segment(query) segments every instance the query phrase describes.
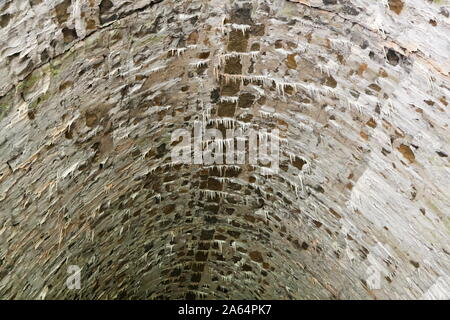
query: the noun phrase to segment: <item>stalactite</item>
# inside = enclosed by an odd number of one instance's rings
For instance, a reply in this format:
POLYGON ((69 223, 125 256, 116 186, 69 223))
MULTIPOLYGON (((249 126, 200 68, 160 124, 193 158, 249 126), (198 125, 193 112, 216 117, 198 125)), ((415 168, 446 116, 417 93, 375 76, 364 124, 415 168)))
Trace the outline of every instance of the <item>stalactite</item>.
POLYGON ((226 28, 228 27, 235 30, 241 31, 244 36, 246 34, 244 33, 251 29, 251 27, 250 25, 242 24, 238 24, 232 23, 234 24, 224 24, 225 29, 226 28))
POLYGON ((202 67, 207 66, 210 60, 209 59, 205 59, 203 60, 199 60, 191 63, 189 64, 195 67, 195 68, 199 68, 202 67))
POLYGON ((226 102, 233 103, 237 104, 239 100, 239 97, 233 96, 221 96, 220 98, 220 102, 226 102))
POLYGON ((218 61, 219 61, 218 65, 220 68, 224 66, 227 62, 229 60, 233 58, 242 58, 240 59, 247 57, 255 59, 256 58, 260 55, 260 51, 252 51, 250 52, 232 52, 222 53, 218 55, 218 61))

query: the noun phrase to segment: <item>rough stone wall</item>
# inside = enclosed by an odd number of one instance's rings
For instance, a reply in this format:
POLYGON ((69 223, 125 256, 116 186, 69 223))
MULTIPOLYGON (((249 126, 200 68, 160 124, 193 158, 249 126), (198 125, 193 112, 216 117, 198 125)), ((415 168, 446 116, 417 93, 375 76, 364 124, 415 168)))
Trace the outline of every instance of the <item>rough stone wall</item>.
POLYGON ((450 30, 448 1, 402 0, 369 1, 238 0, 100 0, 5 0, 0 6, 0 298, 84 298, 227 298, 318 299, 449 298, 450 228, 449 114, 450 30), (171 133, 178 128, 191 128, 196 120, 223 131, 229 126, 280 130, 280 173, 265 176, 257 165, 180 165, 171 161, 171 133), (81 266, 81 290, 69 290, 66 285, 68 265, 81 266), (372 272, 381 278, 378 288, 368 284, 372 272))

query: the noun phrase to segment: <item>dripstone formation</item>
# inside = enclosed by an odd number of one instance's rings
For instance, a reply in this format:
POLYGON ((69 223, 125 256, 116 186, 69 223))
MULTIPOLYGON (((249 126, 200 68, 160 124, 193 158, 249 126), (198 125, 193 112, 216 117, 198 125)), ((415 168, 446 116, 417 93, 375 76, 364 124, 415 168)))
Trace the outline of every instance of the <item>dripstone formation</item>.
MULTIPOLYGON (((2 0, 0 10, 0 298, 5 299, 351 299, 450 299, 450 170, 449 159, 450 45, 449 2, 420 0, 309 0, 136 0, 2 0), (172 160, 171 153, 178 142, 171 138, 176 129, 192 130, 197 123, 224 133, 232 127, 279 132, 279 171, 268 174, 263 164, 184 164, 172 160), (67 286, 70 265, 80 267, 80 290, 67 286)), ((214 141, 226 151, 226 139, 214 141)))

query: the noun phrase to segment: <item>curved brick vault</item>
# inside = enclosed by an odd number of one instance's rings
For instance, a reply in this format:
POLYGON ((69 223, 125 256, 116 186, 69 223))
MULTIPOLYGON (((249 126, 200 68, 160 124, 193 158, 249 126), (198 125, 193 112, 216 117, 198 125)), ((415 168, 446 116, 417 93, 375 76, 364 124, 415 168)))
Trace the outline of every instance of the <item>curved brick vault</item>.
POLYGON ((0 298, 23 298, 128 298, 246 298, 303 299, 448 298, 450 281, 449 112, 450 31, 448 1, 393 1, 181 0, 57 0, 8 0, 0 2, 0 298), (280 169, 277 174, 263 175, 259 165, 184 165, 171 162, 172 132, 180 128, 191 129, 196 121, 222 131, 233 126, 280 131, 280 169), (81 267, 81 290, 69 290, 66 285, 70 265, 81 267))

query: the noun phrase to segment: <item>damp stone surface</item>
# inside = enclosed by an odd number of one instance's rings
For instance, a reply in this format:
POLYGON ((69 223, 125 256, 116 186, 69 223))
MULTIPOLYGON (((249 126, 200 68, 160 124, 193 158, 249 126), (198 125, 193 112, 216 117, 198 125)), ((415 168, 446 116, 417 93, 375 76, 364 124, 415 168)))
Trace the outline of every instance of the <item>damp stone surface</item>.
POLYGON ((450 138, 449 125, 450 81, 450 4, 448 0, 322 0, 135 0, 1 0, 0 9, 0 299, 450 299, 450 138), (220 131, 240 127, 279 132, 279 171, 270 175, 259 164, 185 164, 172 162, 171 153, 177 142, 170 138, 177 129, 193 129, 196 122, 220 131), (80 290, 71 290, 67 285, 69 266, 80 267, 80 290))

